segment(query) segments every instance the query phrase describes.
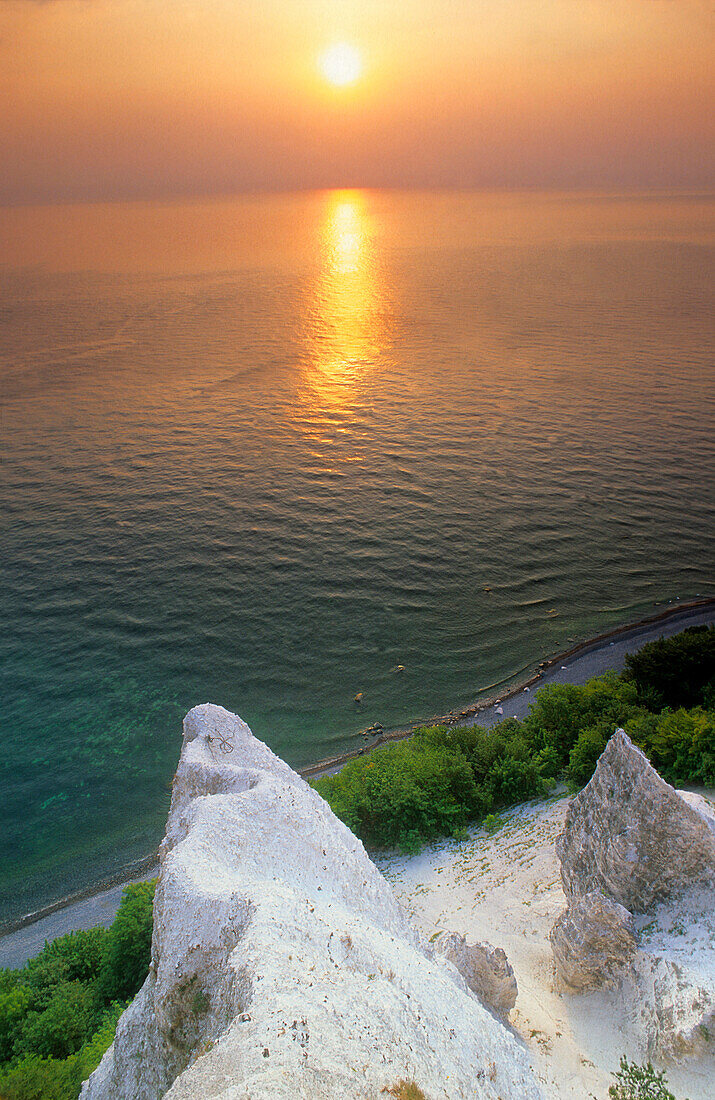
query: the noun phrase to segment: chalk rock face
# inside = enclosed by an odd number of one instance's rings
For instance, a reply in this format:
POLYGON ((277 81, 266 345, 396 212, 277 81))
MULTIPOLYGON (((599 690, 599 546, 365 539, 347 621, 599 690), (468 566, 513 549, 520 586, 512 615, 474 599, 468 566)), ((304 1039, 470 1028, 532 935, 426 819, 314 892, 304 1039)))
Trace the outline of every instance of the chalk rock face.
POLYGON ((175 779, 156 895, 151 967, 145 985, 120 1020, 114 1043, 82 1090, 82 1100, 362 1100, 372 1100, 401 1078, 416 1081, 430 1100, 451 1100, 476 1095, 493 1100, 538 1100, 542 1095, 520 1044, 477 1000, 454 967, 424 952, 386 882, 368 858, 362 846, 315 792, 253 735, 239 718, 217 706, 201 705, 186 715, 182 754, 175 779))
POLYGON ((699 795, 676 791, 662 780, 621 729, 616 731, 603 752, 590 783, 571 801, 556 849, 561 858, 561 876, 569 906, 550 933, 557 975, 563 990, 577 993, 599 990, 623 1024, 623 1030, 645 1058, 681 1058, 706 1051, 715 1027, 715 816, 709 803, 699 795), (629 909, 640 915, 633 921, 629 909))
POLYGON ((515 1004, 518 990, 515 975, 504 951, 485 943, 468 944, 465 938, 458 933, 449 933, 440 937, 435 944, 435 951, 454 964, 470 988, 485 1006, 501 1017, 507 1017, 515 1004))
POLYGON ((622 1002, 630 1030, 644 1037, 644 1055, 679 1059, 711 1051, 715 1026, 715 898, 711 888, 693 887, 683 895, 654 906, 647 915, 638 919, 641 929, 639 948, 622 988, 622 1002))
POLYGON ((703 800, 684 799, 658 775, 640 749, 634 746, 623 730, 617 730, 609 741, 588 784, 569 804, 563 832, 557 843, 564 891, 569 899, 597 890, 635 913, 645 910, 654 902, 682 892, 695 882, 715 882, 715 819, 703 800))
POLYGON ((593 891, 572 900, 568 908, 557 920, 550 934, 557 976, 560 985, 573 992, 583 992, 599 988, 612 988, 632 961, 638 945, 631 913, 618 903, 611 901, 598 891, 593 891))

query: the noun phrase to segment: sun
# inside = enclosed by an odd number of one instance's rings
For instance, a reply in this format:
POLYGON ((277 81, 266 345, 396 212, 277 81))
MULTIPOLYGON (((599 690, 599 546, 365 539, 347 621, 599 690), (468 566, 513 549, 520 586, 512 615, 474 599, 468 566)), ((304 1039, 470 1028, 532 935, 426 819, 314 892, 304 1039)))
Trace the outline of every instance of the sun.
POLYGON ((319 57, 319 67, 326 80, 335 87, 344 87, 355 83, 363 73, 363 64, 360 52, 353 44, 342 42, 329 46, 319 57))

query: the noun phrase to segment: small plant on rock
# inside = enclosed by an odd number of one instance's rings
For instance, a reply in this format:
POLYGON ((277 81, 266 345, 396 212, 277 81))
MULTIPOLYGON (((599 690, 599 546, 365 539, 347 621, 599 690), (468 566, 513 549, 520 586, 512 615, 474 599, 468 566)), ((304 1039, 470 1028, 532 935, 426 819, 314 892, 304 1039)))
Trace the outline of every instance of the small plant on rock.
POLYGON ((499 815, 490 813, 483 819, 483 827, 488 834, 492 835, 498 831, 503 826, 504 822, 503 818, 499 815))
POLYGON ((668 1089, 665 1074, 656 1072, 651 1064, 641 1065, 627 1060, 625 1056, 621 1056, 620 1063, 620 1069, 614 1073, 615 1083, 609 1087, 609 1100, 677 1100, 668 1089))
POLYGON ((394 1085, 390 1087, 385 1087, 382 1092, 399 1100, 427 1100, 424 1091, 413 1081, 409 1081, 402 1079, 394 1085))

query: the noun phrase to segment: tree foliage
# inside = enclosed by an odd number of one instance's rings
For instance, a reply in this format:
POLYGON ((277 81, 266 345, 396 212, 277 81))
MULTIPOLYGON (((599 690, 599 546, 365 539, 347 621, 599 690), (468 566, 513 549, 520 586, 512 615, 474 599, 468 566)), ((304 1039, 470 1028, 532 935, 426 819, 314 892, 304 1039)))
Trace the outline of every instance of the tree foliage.
POLYGON ((709 699, 707 685, 712 677, 712 630, 684 634, 656 643, 640 664, 633 658, 622 676, 612 671, 581 685, 547 685, 537 692, 524 722, 508 719, 488 729, 479 726, 433 727, 420 729, 410 738, 349 763, 336 775, 316 780, 313 785, 337 814, 365 843, 374 847, 397 846, 410 852, 437 835, 457 835, 467 822, 478 822, 491 812, 540 794, 558 777, 580 786, 588 782, 615 727, 622 727, 668 781, 715 784, 715 712, 700 705, 674 710, 660 706, 663 698, 709 699), (687 676, 687 685, 679 695, 671 684, 673 668, 687 676), (662 694, 653 694, 657 683, 662 694))
POLYGON ((640 703, 652 711, 660 711, 666 707, 673 709, 694 707, 703 704, 710 705, 715 685, 715 627, 700 626, 687 629, 671 638, 662 638, 645 645, 636 653, 627 655, 624 676, 635 685, 640 703))
POLYGON ((136 994, 144 981, 150 963, 153 922, 153 901, 155 880, 131 884, 126 887, 115 919, 109 931, 103 953, 99 979, 99 991, 104 1004, 119 1000, 129 1000, 136 994))
POLYGON ((117 916, 111 927, 70 933, 46 944, 42 952, 19 970, 0 970, 0 1097, 4 1100, 76 1100, 82 1082, 95 1069, 112 1040, 119 1016, 144 980, 149 963, 155 881, 129 885, 124 891, 117 916))

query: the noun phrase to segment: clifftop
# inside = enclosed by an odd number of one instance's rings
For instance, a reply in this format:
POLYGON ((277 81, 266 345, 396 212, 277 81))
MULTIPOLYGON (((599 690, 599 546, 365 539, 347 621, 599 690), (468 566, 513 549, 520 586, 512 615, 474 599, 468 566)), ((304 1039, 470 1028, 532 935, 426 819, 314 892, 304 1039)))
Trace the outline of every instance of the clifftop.
POLYGON ((400 1078, 416 1080, 430 1100, 453 1100, 466 1095, 506 1100, 536 1100, 541 1095, 521 1044, 478 1001, 454 966, 423 949, 386 882, 368 858, 362 846, 313 790, 263 745, 237 716, 207 703, 186 715, 182 753, 175 779, 156 896, 151 968, 146 983, 119 1023, 115 1042, 81 1092, 83 1100, 212 1100, 282 1100, 375 1100, 400 1078))

